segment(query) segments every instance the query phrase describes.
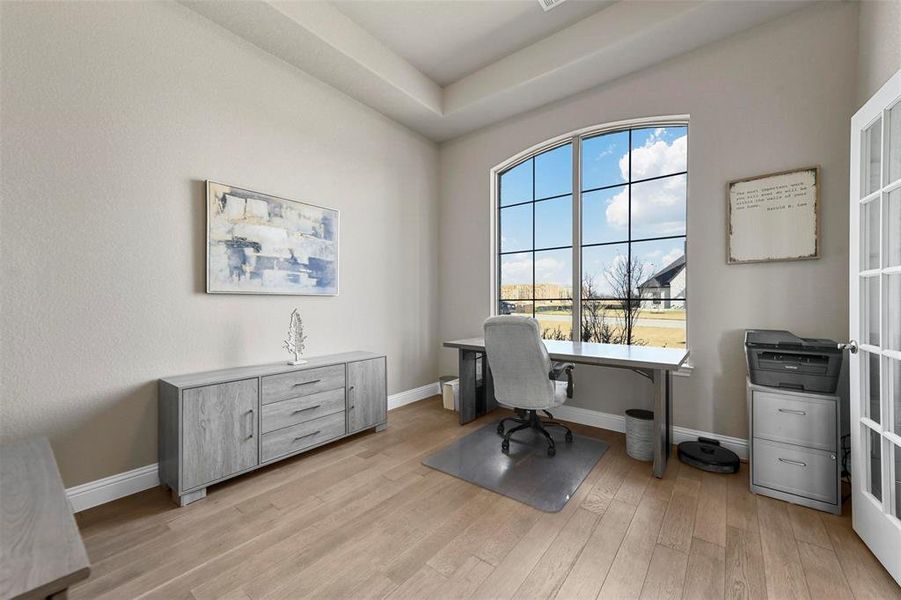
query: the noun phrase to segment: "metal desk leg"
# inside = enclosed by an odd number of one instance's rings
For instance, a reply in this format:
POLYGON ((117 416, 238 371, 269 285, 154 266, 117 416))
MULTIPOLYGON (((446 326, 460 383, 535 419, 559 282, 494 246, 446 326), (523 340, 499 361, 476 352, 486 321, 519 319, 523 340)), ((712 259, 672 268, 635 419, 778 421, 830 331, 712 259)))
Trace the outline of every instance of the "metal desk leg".
POLYGON ((655 437, 653 471, 655 477, 662 478, 665 472, 670 451, 671 429, 671 417, 669 413, 670 401, 670 375, 668 371, 663 369, 655 369, 654 374, 654 405, 653 409, 654 417, 654 433, 655 437))

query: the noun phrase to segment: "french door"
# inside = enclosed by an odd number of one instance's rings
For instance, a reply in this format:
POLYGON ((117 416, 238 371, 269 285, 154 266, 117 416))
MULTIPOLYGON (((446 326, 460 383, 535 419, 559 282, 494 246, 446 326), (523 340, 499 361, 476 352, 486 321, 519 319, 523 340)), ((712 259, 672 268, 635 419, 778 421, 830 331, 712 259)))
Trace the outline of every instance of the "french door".
POLYGON ((852 508, 854 529, 897 582, 901 583, 901 74, 900 70, 853 116, 851 125, 850 244, 850 330, 852 339, 858 340, 859 352, 850 355, 850 402, 852 469, 852 508))

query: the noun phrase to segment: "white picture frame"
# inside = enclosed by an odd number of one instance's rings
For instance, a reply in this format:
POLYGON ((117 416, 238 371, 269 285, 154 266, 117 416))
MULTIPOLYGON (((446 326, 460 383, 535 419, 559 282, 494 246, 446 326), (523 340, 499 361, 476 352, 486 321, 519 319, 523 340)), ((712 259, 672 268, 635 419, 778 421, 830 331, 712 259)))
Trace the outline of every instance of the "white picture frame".
POLYGON ((207 294, 244 294, 334 296, 339 295, 339 245, 340 211, 333 209, 207 180, 206 185, 207 238, 206 243, 206 268, 207 294))
POLYGON ((819 180, 819 167, 809 167, 732 181, 727 184, 727 264, 736 264, 817 259, 820 255, 819 180))

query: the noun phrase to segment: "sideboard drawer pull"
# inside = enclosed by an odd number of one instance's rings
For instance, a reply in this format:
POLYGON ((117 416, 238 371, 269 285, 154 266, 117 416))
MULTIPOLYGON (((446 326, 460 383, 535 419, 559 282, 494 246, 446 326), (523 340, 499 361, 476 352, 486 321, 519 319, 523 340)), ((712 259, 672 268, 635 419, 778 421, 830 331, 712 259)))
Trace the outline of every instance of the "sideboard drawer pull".
POLYGON ((296 442, 305 438, 317 435, 322 432, 320 431, 322 430, 316 430, 316 431, 299 436, 295 437, 293 441, 296 442))
POLYGON ((297 387, 314 384, 318 383, 322 380, 320 379, 316 379, 314 380, 306 381, 294 384, 293 387, 297 387))
POLYGON ((802 467, 807 467, 807 464, 801 461, 797 461, 780 457, 779 456, 778 460, 783 463, 789 464, 802 467))
POLYGON ((312 410, 318 408, 322 406, 321 404, 317 404, 315 405, 298 409, 293 411, 292 414, 297 414, 301 413, 305 411, 312 410))
POLYGON ((777 412, 796 415, 803 416, 807 414, 807 412, 802 410, 795 410, 791 409, 779 408, 777 412))

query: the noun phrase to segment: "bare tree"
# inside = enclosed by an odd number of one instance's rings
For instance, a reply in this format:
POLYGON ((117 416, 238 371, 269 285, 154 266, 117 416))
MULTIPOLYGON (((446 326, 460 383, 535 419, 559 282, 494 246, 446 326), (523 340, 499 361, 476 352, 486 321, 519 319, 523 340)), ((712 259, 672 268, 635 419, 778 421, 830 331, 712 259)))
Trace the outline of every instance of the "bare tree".
MULTIPOLYGON (((645 345, 645 341, 637 337, 634 330, 641 311, 641 306, 639 284, 646 279, 647 265, 640 260, 633 258, 631 262, 627 260, 618 260, 603 274, 611 292, 603 294, 592 275, 583 276, 581 294, 586 301, 582 301, 579 338, 584 342, 592 342, 618 344, 645 345), (606 313, 611 308, 622 315, 611 317, 606 313)), ((576 332, 565 333, 560 326, 542 329, 542 338, 552 340, 572 340, 576 332)))
POLYGON ((623 325, 620 332, 621 341, 613 342, 634 345, 644 345, 643 341, 636 339, 633 334, 635 325, 641 310, 640 291, 638 287, 645 279, 647 267, 643 261, 634 257, 630 259, 615 260, 613 265, 604 274, 606 280, 611 289, 613 298, 616 298, 615 304, 619 306, 622 313, 623 325))

